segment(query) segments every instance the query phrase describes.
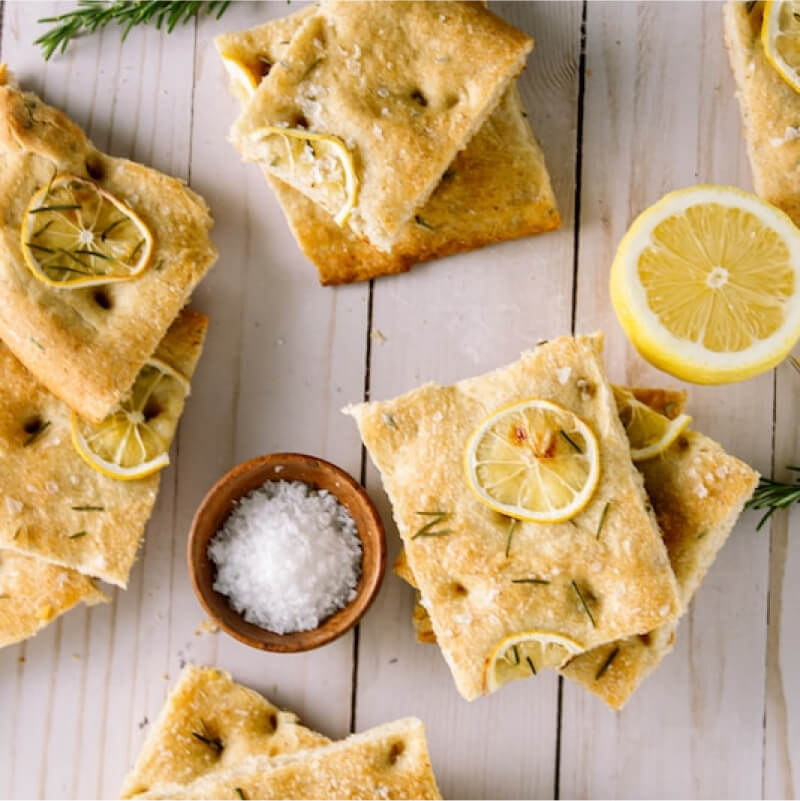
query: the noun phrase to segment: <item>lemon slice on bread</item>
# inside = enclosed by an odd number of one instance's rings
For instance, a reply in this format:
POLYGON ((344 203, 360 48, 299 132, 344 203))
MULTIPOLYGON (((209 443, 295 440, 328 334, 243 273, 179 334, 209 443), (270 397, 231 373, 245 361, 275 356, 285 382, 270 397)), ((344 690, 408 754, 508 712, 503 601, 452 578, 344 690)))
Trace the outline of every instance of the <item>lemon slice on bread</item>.
POLYGON ((170 464, 168 452, 183 406, 183 402, 190 388, 188 379, 165 362, 156 358, 150 358, 140 371, 128 397, 117 410, 97 425, 90 424, 72 413, 72 438, 74 447, 89 466, 108 477, 120 480, 136 480, 148 476, 170 464))

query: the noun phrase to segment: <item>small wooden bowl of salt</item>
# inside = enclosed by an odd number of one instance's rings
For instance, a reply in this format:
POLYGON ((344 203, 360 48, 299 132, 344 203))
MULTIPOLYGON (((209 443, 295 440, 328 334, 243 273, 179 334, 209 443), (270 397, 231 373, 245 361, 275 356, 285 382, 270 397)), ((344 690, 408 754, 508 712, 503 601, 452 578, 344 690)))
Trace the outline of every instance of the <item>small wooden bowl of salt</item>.
POLYGON ((252 647, 275 652, 299 652, 319 647, 341 636, 358 622, 377 594, 386 568, 385 536, 380 517, 364 489, 348 473, 321 459, 296 453, 277 453, 259 457, 234 467, 209 490, 193 518, 188 544, 188 568, 196 595, 213 622, 236 639, 252 647))

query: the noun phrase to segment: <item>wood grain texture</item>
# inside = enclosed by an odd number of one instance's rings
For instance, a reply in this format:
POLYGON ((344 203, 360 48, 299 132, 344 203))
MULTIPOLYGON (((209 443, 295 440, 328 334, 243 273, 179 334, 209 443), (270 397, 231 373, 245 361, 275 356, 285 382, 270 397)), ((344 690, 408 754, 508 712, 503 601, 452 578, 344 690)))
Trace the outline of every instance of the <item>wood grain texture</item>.
MULTIPOLYGON (((215 33, 255 25, 298 8, 283 2, 234 3, 220 21, 205 17, 167 36, 150 29, 134 30, 123 47, 116 29, 80 41, 46 65, 33 45, 40 17, 66 10, 61 3, 0 2, 0 54, 23 82, 86 126, 98 146, 187 179, 211 205, 220 260, 196 292, 191 305, 211 315, 209 334, 144 547, 127 592, 112 591, 112 605, 72 611, 27 643, 0 652, 0 798, 113 798, 184 661, 217 664, 332 738, 413 713, 426 721, 436 775, 446 797, 796 797, 800 789, 800 655, 795 618, 800 605, 800 513, 775 516, 770 533, 754 534, 756 514, 744 515, 705 582, 680 630, 677 647, 621 713, 613 713, 583 691, 546 674, 470 704, 460 699, 437 648, 414 642, 411 590, 391 573, 357 632, 307 655, 263 654, 201 628, 204 616, 191 590, 185 564, 186 535, 196 506, 209 486, 233 464, 263 453, 290 449, 328 458, 358 478, 362 470, 385 521, 392 558, 400 544, 377 475, 362 453, 355 426, 338 412, 347 402, 391 397, 430 379, 444 384, 507 363, 542 337, 604 329, 610 377, 619 382, 679 386, 637 357, 620 330, 608 301, 608 273, 617 243, 635 215, 669 189, 704 181, 751 187, 722 33, 719 3, 587 3, 584 76, 580 76, 582 3, 494 3, 492 8, 538 41, 520 83, 523 100, 546 156, 564 223, 560 231, 420 266, 405 275, 338 289, 318 287, 315 268, 303 259, 258 168, 243 164, 225 139, 238 110, 213 46, 215 33)), ((799 460, 796 405, 800 376, 786 367, 733 387, 689 389, 696 426, 766 474, 777 471, 799 460)))

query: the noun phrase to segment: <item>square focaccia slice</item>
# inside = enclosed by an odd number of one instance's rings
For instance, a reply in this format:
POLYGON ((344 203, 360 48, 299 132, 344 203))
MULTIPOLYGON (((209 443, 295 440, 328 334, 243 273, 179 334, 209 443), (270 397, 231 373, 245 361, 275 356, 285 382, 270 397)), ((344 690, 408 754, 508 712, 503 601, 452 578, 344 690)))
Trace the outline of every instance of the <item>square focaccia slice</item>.
POLYGON ((42 385, 82 416, 95 423, 106 417, 124 398, 147 358, 154 352, 193 289, 217 257, 208 235, 212 222, 205 202, 181 181, 133 162, 101 154, 66 115, 10 82, 4 68, 0 67, 0 200, 3 210, 0 220, 0 337, 42 385))
POLYGON ((494 691, 506 680, 500 668, 507 663, 506 652, 523 642, 542 645, 529 670, 560 666, 573 655, 625 636, 647 632, 678 614, 679 602, 675 578, 640 475, 631 461, 630 450, 601 361, 601 336, 562 337, 524 354, 518 362, 483 376, 445 387, 429 384, 393 400, 349 407, 392 503, 394 517, 437 640, 462 695, 469 700, 494 691), (483 501, 474 490, 465 454, 476 437, 499 438, 503 456, 496 461, 513 463, 503 475, 511 479, 519 475, 518 460, 532 465, 524 473, 533 484, 509 483, 515 495, 523 493, 527 508, 547 512, 538 522, 514 520, 483 501), (533 400, 542 408, 561 410, 505 419, 510 407, 533 400), (563 518, 573 495, 584 494, 581 508, 563 518), (593 490, 589 483, 592 470, 597 470, 593 490), (501 421, 487 429, 487 420, 501 421))
POLYGON ((199 778, 227 770, 249 756, 259 755, 270 758, 330 743, 327 738, 301 725, 296 715, 278 709, 256 691, 234 682, 229 674, 216 668, 188 665, 169 694, 158 720, 148 735, 135 766, 125 779, 121 793, 121 798, 130 798, 164 784, 187 784, 199 778))
MULTIPOLYGON (((655 458, 637 463, 662 532, 678 585, 684 612, 758 482, 758 474, 743 462, 725 453, 721 446, 699 433, 689 430, 655 458)), ((673 647, 678 619, 660 626, 651 632, 610 643, 576 656, 560 670, 563 674, 598 695, 612 708, 620 709, 673 647)), ((682 412, 686 393, 657 389, 632 389, 636 398, 667 418, 673 418, 682 412)), ((416 602, 412 619, 418 641, 428 643, 436 642, 427 610, 416 602)), ((403 551, 394 565, 395 572, 412 586, 417 586, 403 551)))
POLYGON ((323 2, 316 14, 308 14, 283 55, 269 70, 232 130, 232 142, 246 159, 258 162, 275 177, 291 185, 380 250, 390 251, 404 225, 430 197, 450 164, 494 110, 512 79, 522 70, 533 40, 476 3, 338 2, 323 2))
MULTIPOLYGON (((448 168, 427 203, 402 228, 390 252, 379 250, 346 226, 337 226, 332 215, 298 190, 264 170, 303 254, 316 266, 322 285, 361 281, 408 270, 414 264, 558 228, 561 222, 544 157, 531 129, 515 85, 506 90, 498 106, 448 168)), ((246 105, 261 80, 284 55, 296 30, 315 8, 311 7, 245 31, 222 34, 214 41, 229 73, 231 91, 246 105)))
POLYGON ((723 8, 725 40, 733 73, 736 83, 744 133, 756 193, 787 213, 796 224, 800 225, 800 94, 785 82, 775 68, 767 60, 761 38, 761 28, 765 3, 728 0, 723 8))
MULTIPOLYGON (((90 466, 76 448, 77 432, 102 460, 105 451, 119 443, 115 423, 127 424, 113 415, 97 427, 84 428, 89 425, 43 387, 6 346, 0 344, 0 370, 3 376, 3 392, 0 398, 0 476, 0 547, 33 556, 124 587, 156 499, 159 482, 158 471, 136 480, 121 480, 90 466)), ((149 434, 130 427, 126 441, 131 448, 141 435, 150 443, 155 435, 164 451, 169 447, 181 413, 191 377, 200 356, 208 320, 204 315, 183 309, 134 383, 134 400, 144 408, 130 410, 133 418, 149 427, 149 434)))

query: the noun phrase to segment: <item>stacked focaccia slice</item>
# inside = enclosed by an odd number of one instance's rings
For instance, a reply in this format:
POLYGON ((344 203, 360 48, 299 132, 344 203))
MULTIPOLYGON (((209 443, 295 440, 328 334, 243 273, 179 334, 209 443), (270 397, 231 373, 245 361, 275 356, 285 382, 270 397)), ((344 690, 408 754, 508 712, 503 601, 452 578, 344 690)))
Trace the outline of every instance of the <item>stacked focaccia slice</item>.
POLYGON ((725 40, 736 85, 755 192, 787 213, 796 224, 800 226, 800 94, 785 82, 766 57, 761 35, 765 3, 728 0, 723 7, 725 40))
POLYGON ((18 88, 0 66, 0 341, 0 363, 4 380, 0 410, 0 646, 24 639, 81 600, 91 604, 105 599, 92 582, 96 577, 124 587, 155 501, 159 481, 156 469, 164 466, 205 336, 207 318, 182 308, 192 290, 217 256, 207 234, 212 223, 205 203, 178 180, 129 161, 102 155, 64 114, 18 88), (130 463, 148 466, 139 473, 130 463))
POLYGON ((440 798, 430 762, 423 724, 414 718, 401 719, 335 743, 301 725, 294 714, 279 710, 256 692, 233 682, 228 674, 214 668, 187 667, 166 702, 161 715, 146 741, 135 766, 123 783, 121 798, 270 799, 341 798, 440 798))
POLYGON ((366 3, 322 3, 249 30, 217 36, 216 45, 231 76, 231 88, 245 107, 232 138, 246 159, 260 162, 303 252, 317 266, 322 284, 346 283, 404 271, 416 263, 559 227, 560 221, 543 156, 532 134, 513 80, 533 42, 475 4, 366 3), (345 219, 335 220, 346 197, 323 189, 344 185, 345 162, 354 180, 354 206, 345 219), (469 60, 483 44, 492 44, 478 54, 483 67, 477 78, 469 60), (302 139, 304 129, 314 136, 333 137, 334 142, 302 139), (320 180, 325 164, 340 180, 320 180), (285 126, 301 131, 296 139, 279 132, 285 126), (263 136, 268 128, 277 128, 278 134, 263 136), (340 139, 343 149, 329 151, 340 139))
MULTIPOLYGON (((602 697, 618 709, 671 647, 677 622, 757 483, 757 474, 704 436, 687 430, 659 456, 634 465, 611 389, 601 368, 599 337, 576 337, 546 343, 506 368, 450 387, 427 386, 392 401, 359 405, 348 410, 358 421, 363 440, 382 475, 405 548, 395 569, 421 593, 413 619, 420 641, 439 643, 461 693, 469 699, 494 691, 506 680, 534 675, 541 667, 554 667, 602 697), (512 544, 509 521, 477 500, 464 479, 463 455, 472 429, 494 410, 528 398, 544 398, 574 412, 590 426, 600 441, 600 480, 591 501, 571 520, 548 524, 521 522, 514 524, 512 544), (526 632, 532 640, 572 643, 573 649, 543 648, 526 671, 516 644, 504 653, 501 644, 523 642, 526 632), (442 537, 421 536, 420 511, 435 508, 448 515, 442 537), (503 678, 497 681, 498 662, 503 678)), ((640 400, 674 417, 683 405, 683 395, 639 390, 640 400)))

